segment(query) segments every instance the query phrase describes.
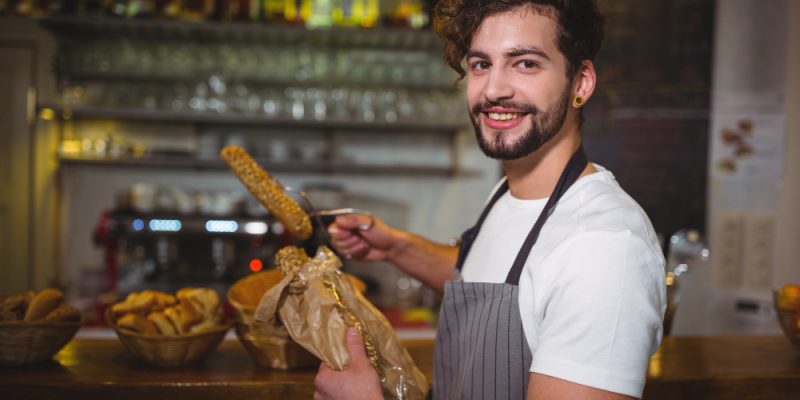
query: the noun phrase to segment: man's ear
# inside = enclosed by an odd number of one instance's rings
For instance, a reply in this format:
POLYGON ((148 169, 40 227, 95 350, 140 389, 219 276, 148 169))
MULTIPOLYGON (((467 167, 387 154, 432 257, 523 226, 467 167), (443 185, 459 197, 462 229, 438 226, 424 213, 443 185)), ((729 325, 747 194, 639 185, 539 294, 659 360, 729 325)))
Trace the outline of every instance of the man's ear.
POLYGON ((596 86, 596 72, 592 60, 583 60, 573 80, 573 99, 579 97, 582 99, 581 106, 587 102, 592 95, 596 86))

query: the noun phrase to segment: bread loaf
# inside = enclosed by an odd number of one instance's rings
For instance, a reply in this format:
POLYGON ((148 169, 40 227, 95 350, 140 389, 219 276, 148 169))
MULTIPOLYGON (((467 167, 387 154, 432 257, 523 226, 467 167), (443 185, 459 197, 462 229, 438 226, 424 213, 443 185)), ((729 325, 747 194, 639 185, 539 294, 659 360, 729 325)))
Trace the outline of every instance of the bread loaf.
POLYGON ((310 261, 310 259, 306 253, 302 248, 295 246, 285 246, 280 249, 275 256, 275 260, 276 266, 280 269, 284 276, 293 274, 297 271, 304 265, 310 261))
POLYGON ((138 333, 149 335, 156 335, 160 333, 155 323, 148 319, 139 315, 131 313, 124 316, 116 321, 117 325, 125 329, 138 333))
POLYGON ((31 301, 25 313, 24 321, 29 322, 43 319, 48 314, 59 306, 63 301, 63 293, 56 289, 44 289, 35 295, 31 301))
POLYGON ((219 314, 220 308, 220 299, 216 291, 208 288, 183 288, 176 293, 176 297, 182 302, 189 302, 193 304, 198 312, 202 315, 203 319, 213 319, 219 314))
POLYGON ((164 310, 164 314, 180 334, 184 334, 189 332, 192 326, 202 321, 201 315, 196 311, 195 307, 191 302, 183 301, 177 305, 164 310))
POLYGON ((29 291, 14 294, 4 297, 0 303, 0 321, 5 322, 19 321, 30 322, 81 322, 82 318, 80 310, 70 305, 63 303, 64 294, 58 289, 48 288, 39 292, 29 291))
POLYGON ((44 317, 43 321, 50 322, 80 322, 82 318, 80 311, 76 308, 68 304, 60 304, 57 308, 53 310, 44 317))
POLYGON ((180 290, 174 295, 152 290, 131 293, 123 302, 113 305, 111 309, 112 323, 129 330, 150 335, 166 335, 173 336, 193 333, 214 328, 220 326, 221 320, 221 309, 220 298, 214 290, 207 288, 185 288, 180 290))
POLYGON ((146 291, 144 292, 133 292, 128 295, 125 301, 112 305, 112 312, 116 318, 129 313, 137 313, 145 316, 156 303, 157 299, 155 294, 151 291, 146 291))
POLYGON ((157 327, 159 332, 164 335, 173 336, 177 335, 178 333, 177 329, 173 326, 169 319, 165 315, 165 314, 159 311, 155 311, 148 314, 147 319, 153 322, 157 327))

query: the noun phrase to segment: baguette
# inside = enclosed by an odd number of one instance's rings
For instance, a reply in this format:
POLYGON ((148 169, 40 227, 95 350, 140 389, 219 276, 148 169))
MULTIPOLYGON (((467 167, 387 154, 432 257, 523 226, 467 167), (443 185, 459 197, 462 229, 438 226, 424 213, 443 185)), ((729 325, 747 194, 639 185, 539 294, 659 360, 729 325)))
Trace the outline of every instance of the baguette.
POLYGON ((283 187, 279 184, 262 168, 256 162, 244 149, 236 146, 225 146, 221 152, 221 156, 232 171, 241 181, 255 198, 284 225, 288 232, 296 239, 303 240, 309 238, 312 232, 312 227, 309 215, 301 208, 299 204, 285 193, 283 187))
POLYGON ((81 312, 76 308, 70 305, 66 304, 61 304, 55 309, 49 313, 44 317, 43 321, 50 322, 80 322, 82 319, 81 312))
POLYGON ((278 251, 274 258, 276 266, 279 267, 284 276, 293 274, 301 269, 301 267, 310 261, 310 259, 304 250, 296 246, 285 246, 278 251))
POLYGON ((25 313, 23 320, 29 322, 42 319, 59 306, 63 301, 63 293, 56 289, 44 289, 35 295, 31 301, 25 313))

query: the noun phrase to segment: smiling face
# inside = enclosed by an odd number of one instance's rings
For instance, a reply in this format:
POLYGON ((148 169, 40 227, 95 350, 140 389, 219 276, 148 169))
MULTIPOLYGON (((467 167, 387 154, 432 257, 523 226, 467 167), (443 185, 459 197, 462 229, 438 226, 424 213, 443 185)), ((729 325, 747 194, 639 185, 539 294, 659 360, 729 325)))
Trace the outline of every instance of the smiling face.
POLYGON ((467 102, 479 145, 486 155, 495 159, 512 160, 524 157, 534 152, 561 131, 570 108, 571 83, 566 76, 566 60, 557 48, 556 23, 550 17, 538 14, 528 8, 520 8, 486 17, 473 35, 471 45, 467 55, 467 102))

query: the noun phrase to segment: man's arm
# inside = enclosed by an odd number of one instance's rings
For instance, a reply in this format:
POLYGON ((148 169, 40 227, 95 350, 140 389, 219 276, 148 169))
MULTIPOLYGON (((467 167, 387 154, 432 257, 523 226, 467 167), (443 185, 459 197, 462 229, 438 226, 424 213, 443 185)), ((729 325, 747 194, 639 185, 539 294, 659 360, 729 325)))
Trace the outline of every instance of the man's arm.
POLYGON ((542 374, 532 373, 530 375, 526 400, 561 400, 565 399, 576 400, 628 400, 636 398, 587 386, 542 374))
POLYGON ((403 271, 438 291, 443 291, 444 282, 451 278, 456 264, 458 249, 453 247, 436 243, 411 233, 394 229, 376 219, 370 228, 369 217, 362 215, 338 216, 334 223, 330 225, 328 229, 332 244, 337 251, 344 256, 359 260, 370 261, 384 260, 390 262, 403 271))

